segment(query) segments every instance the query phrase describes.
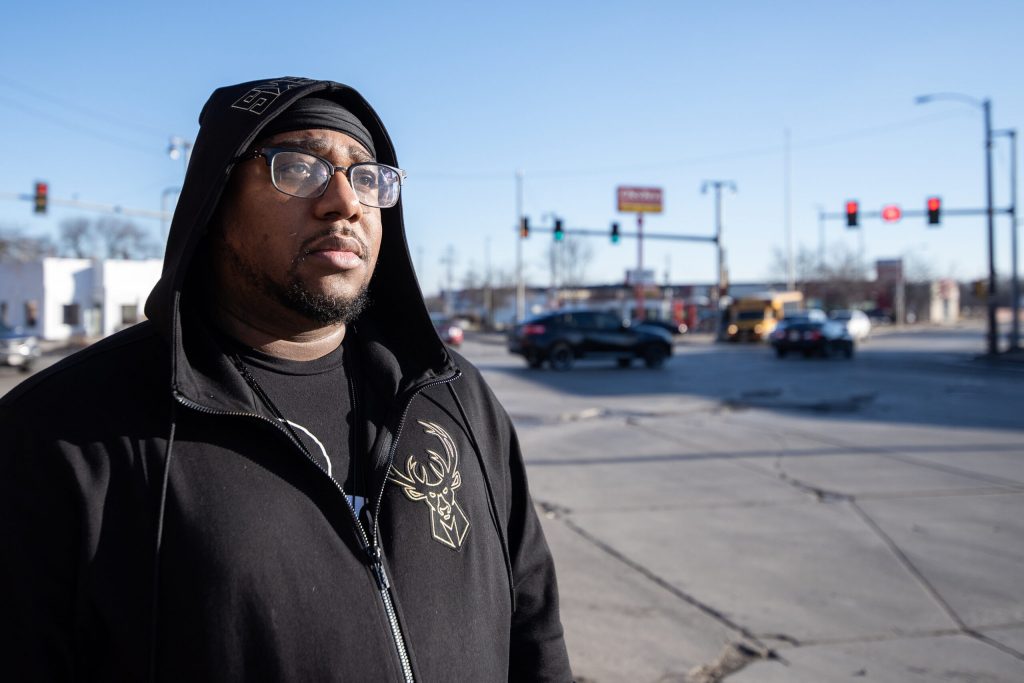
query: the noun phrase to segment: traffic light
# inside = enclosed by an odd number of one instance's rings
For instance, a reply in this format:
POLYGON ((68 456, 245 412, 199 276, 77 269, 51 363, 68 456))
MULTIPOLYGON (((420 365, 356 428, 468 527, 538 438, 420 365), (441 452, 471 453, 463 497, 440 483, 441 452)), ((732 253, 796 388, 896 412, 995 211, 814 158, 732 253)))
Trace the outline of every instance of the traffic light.
POLYGON ((611 225, 611 234, 610 238, 612 244, 618 244, 620 240, 619 223, 614 221, 611 225))
POLYGON ((560 219, 555 219, 553 235, 556 242, 561 242, 564 238, 563 221, 560 219))
POLYGON ((974 296, 979 299, 986 299, 988 295, 988 282, 984 279, 973 281, 972 286, 974 296))
POLYGON ((47 212, 48 202, 48 184, 44 182, 36 182, 34 188, 34 213, 40 214, 44 214, 47 212))
POLYGON ((927 199, 927 209, 928 219, 927 221, 928 225, 937 225, 940 223, 941 205, 941 198, 933 196, 927 199))
POLYGON ((899 206, 895 205, 887 205, 882 208, 881 215, 882 219, 887 222, 898 222, 902 216, 902 212, 899 206))
POLYGON ((520 238, 524 239, 529 237, 529 221, 527 216, 522 216, 520 224, 520 238))
POLYGON ((859 203, 856 201, 846 201, 846 209, 847 227, 857 227, 859 224, 858 218, 859 208, 859 203))

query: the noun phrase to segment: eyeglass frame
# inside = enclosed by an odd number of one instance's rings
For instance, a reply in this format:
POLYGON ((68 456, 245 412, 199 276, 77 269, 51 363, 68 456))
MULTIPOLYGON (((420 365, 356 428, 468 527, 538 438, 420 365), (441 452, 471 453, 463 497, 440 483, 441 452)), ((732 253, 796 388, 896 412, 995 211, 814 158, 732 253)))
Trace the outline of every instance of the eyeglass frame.
MULTIPOLYGON (((338 166, 326 159, 305 149, 290 147, 264 147, 255 149, 236 157, 231 161, 231 165, 261 157, 265 159, 268 169, 272 168, 272 158, 281 152, 290 152, 303 154, 314 158, 324 163, 329 170, 329 176, 318 194, 303 197, 285 192, 279 188, 274 180, 273 173, 270 174, 271 185, 278 191, 285 195, 302 199, 315 199, 324 195, 335 174, 340 171, 352 188, 349 172, 359 166, 370 165, 381 166, 396 172, 398 176, 399 190, 395 203, 387 207, 376 207, 366 203, 359 199, 360 203, 371 208, 390 208, 396 205, 401 196, 401 190, 404 180, 408 177, 406 172, 402 169, 375 161, 361 161, 345 166, 338 166)), ((358 196, 353 186, 353 192, 358 196)))

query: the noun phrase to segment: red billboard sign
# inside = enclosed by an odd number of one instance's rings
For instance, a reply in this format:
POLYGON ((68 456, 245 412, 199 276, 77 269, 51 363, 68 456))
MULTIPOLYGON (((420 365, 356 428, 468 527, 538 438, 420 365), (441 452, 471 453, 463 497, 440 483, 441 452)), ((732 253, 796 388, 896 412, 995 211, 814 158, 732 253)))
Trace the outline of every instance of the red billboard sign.
POLYGON ((661 188, 645 187, 631 187, 619 186, 617 190, 617 197, 618 211, 632 213, 661 213, 663 209, 663 194, 661 188))

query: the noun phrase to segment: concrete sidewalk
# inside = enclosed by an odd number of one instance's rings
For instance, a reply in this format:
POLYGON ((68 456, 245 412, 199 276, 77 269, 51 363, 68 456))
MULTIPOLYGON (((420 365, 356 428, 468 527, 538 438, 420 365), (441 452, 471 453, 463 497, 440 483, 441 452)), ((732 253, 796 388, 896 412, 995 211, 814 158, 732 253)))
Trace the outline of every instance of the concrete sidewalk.
POLYGON ((708 406, 690 405, 691 410, 663 416, 615 416, 592 411, 577 420, 521 427, 533 488, 559 568, 564 621, 575 672, 581 681, 644 681, 820 683, 830 681, 1001 681, 1024 682, 1024 450, 1020 433, 833 421, 755 410, 705 410, 708 406))

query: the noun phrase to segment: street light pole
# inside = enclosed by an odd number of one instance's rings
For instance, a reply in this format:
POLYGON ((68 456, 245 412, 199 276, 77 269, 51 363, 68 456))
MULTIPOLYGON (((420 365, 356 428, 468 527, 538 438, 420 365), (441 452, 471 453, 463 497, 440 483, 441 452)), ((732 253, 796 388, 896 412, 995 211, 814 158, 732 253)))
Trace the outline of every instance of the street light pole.
POLYGON ((821 205, 815 205, 817 209, 818 213, 819 246, 818 250, 819 264, 819 269, 823 275, 825 269, 826 249, 825 213, 825 208, 821 205))
POLYGON ((166 214, 168 213, 167 202, 169 196, 176 194, 180 194, 182 188, 174 187, 165 188, 161 195, 161 238, 166 242, 168 238, 168 232, 166 214))
POLYGON ((994 239, 994 200, 992 170, 992 137, 991 114, 991 100, 986 98, 983 102, 985 125, 986 175, 986 206, 989 268, 989 282, 987 307, 988 323, 988 354, 995 355, 999 352, 996 316, 996 303, 997 281, 995 266, 994 239))
POLYGON ((184 170, 186 173, 190 159, 193 143, 192 142, 180 136, 172 135, 169 140, 168 155, 172 160, 176 160, 180 158, 183 160, 184 170))
POLYGON ((717 283, 715 288, 714 307, 718 308, 724 281, 725 270, 724 255, 722 240, 722 225, 721 192, 723 187, 731 189, 734 194, 737 190, 735 182, 730 180, 706 180, 702 185, 701 193, 705 194, 709 188, 713 188, 715 192, 715 240, 717 252, 717 283))
POLYGON ((1010 195, 1011 201, 1009 211, 1011 222, 1011 310, 1012 314, 1010 344, 1010 350, 1016 350, 1020 348, 1020 290, 1018 264, 1017 217, 1017 171, 1016 130, 1012 129, 994 131, 993 135, 1007 136, 1010 141, 1010 195))
POLYGON ((915 103, 921 104, 944 99, 961 101, 982 109, 984 121, 984 135, 986 174, 986 207, 989 274, 987 308, 987 350, 991 356, 999 353, 998 336, 996 322, 996 304, 997 282, 995 265, 994 228, 994 203, 992 173, 992 147, 991 100, 987 98, 981 101, 969 96, 956 93, 940 93, 915 97, 915 103))

